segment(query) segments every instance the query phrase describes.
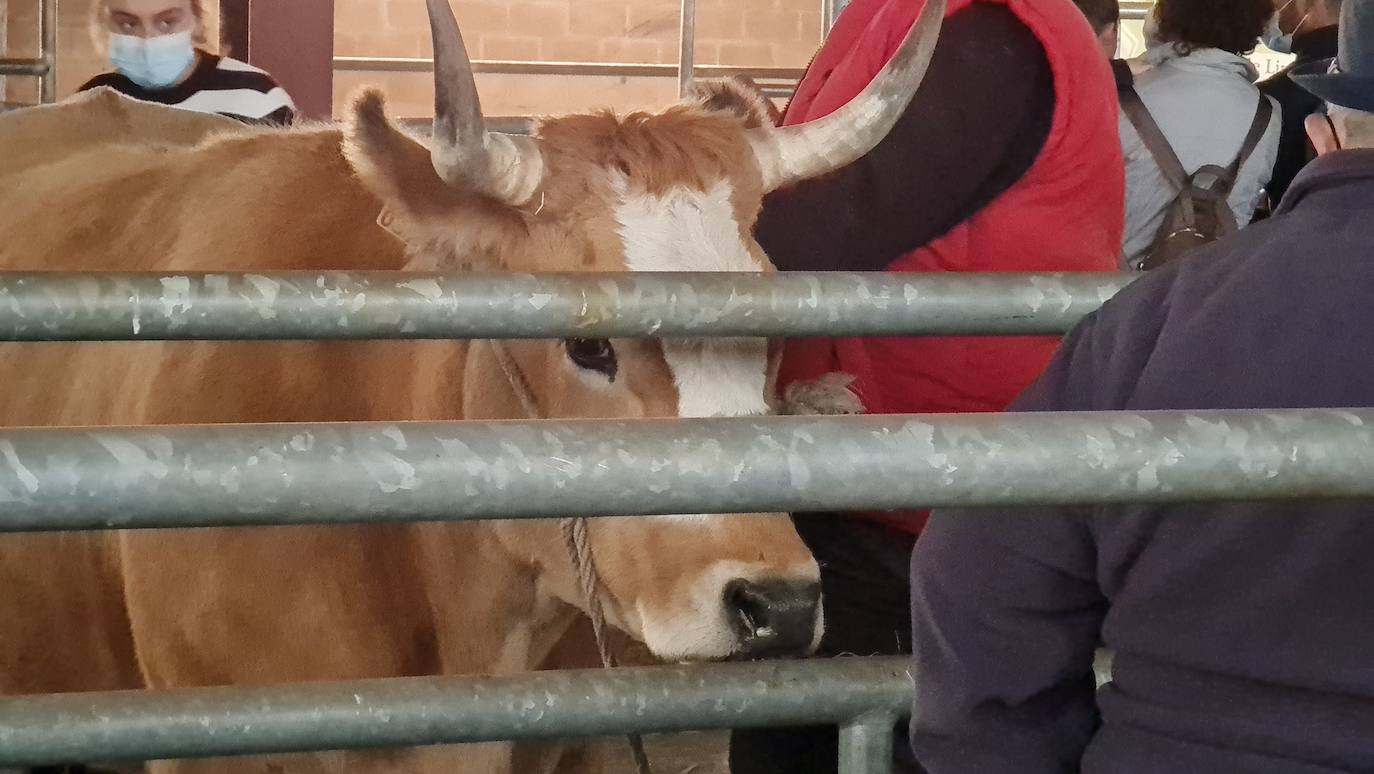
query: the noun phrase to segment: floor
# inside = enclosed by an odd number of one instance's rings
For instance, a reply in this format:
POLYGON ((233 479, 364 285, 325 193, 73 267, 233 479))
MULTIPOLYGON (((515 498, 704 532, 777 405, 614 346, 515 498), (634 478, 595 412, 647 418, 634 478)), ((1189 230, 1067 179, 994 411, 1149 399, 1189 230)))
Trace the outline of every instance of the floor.
MULTIPOLYGON (((724 732, 678 734, 646 738, 646 751, 654 774, 728 774, 726 755, 728 734, 724 732)), ((637 774, 628 749, 628 742, 621 740, 606 740, 606 745, 614 745, 613 750, 617 753, 611 757, 612 764, 604 770, 604 774, 637 774)))

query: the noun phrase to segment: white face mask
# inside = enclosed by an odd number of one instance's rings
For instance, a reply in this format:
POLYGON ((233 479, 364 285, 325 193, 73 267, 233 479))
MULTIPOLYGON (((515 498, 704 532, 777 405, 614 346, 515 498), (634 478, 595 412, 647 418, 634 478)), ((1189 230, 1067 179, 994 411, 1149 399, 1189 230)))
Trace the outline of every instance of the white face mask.
POLYGON ((1295 0, 1289 0, 1271 16, 1266 30, 1261 37, 1262 42, 1271 50, 1277 53, 1286 54, 1292 53, 1293 39, 1296 33, 1310 16, 1310 12, 1304 15, 1292 32, 1284 33, 1279 20, 1282 13, 1295 0))
POLYGON ((165 89, 175 84, 190 70, 196 58, 191 31, 148 38, 113 33, 110 37, 109 59, 112 65, 121 73, 140 86, 149 89, 165 89))

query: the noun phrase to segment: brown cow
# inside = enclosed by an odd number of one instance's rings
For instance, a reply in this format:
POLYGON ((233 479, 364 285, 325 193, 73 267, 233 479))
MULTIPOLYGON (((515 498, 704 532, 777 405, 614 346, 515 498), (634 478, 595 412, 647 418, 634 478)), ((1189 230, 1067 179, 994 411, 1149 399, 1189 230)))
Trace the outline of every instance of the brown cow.
POLYGON ((74 150, 121 144, 136 144, 145 149, 194 145, 210 136, 245 129, 243 123, 218 115, 175 110, 151 109, 145 104, 122 97, 110 88, 102 87, 78 95, 63 103, 29 108, 12 115, 0 114, 0 178, 43 164, 74 150))
MULTIPOLYGON (((945 4, 932 1, 894 61, 865 94, 830 118, 800 128, 774 130, 748 101, 723 92, 655 114, 573 116, 545 121, 534 139, 486 134, 462 38, 444 0, 429 0, 436 53, 436 120, 431 149, 395 128, 375 92, 359 98, 347 130, 237 130, 191 145, 107 144, 0 176, 0 265, 2 269, 236 271, 504 268, 519 271, 758 271, 768 264, 750 232, 764 192, 846 164, 875 145, 905 108, 929 59, 945 4), (385 208, 391 233, 374 225, 385 208)), ((511 673, 537 667, 575 619, 584 601, 553 522, 470 523, 10 536, 0 543, 0 693, 239 684, 426 674, 511 673)), ((527 415, 514 382, 528 382, 537 414, 547 417, 748 416, 766 411, 766 348, 763 341, 569 341, 553 342, 41 344, 0 346, 0 421, 7 425, 127 424, 509 418, 527 415), (499 345, 510 355, 515 374, 502 371, 499 345)), ((590 532, 610 621, 667 660, 805 653, 820 636, 818 568, 784 515, 718 515, 596 520, 590 532)), ((264 772, 511 772, 511 745, 264 759, 152 764, 153 771, 264 772)), ((264 277, 258 292, 276 292, 264 277)))

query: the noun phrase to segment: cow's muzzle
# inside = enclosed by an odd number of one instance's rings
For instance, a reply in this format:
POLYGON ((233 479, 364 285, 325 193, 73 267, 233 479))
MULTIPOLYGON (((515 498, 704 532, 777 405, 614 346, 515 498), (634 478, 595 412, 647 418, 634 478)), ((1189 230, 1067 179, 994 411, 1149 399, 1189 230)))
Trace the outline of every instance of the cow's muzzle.
POLYGON ((736 658, 750 659, 783 656, 807 655, 815 645, 820 607, 821 587, 818 581, 769 580, 763 581, 737 579, 726 585, 723 602, 726 614, 740 642, 736 658))

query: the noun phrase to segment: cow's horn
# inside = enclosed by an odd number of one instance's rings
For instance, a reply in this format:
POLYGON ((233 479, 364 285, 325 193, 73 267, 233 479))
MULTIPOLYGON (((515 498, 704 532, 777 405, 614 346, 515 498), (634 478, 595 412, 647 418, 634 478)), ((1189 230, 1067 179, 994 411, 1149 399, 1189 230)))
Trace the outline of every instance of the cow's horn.
POLYGON ((431 150, 432 163, 439 176, 450 186, 480 192, 515 206, 527 202, 539 188, 543 177, 543 161, 537 142, 531 138, 487 132, 469 59, 458 24, 448 0, 426 0, 433 41, 435 76, 435 112, 431 150))
POLYGON ((907 108, 923 80, 932 57, 946 10, 946 0, 927 0, 919 16, 894 56, 861 93, 833 113, 818 120, 795 126, 751 130, 749 138, 762 172, 765 190, 771 191, 846 166, 871 151, 888 133, 907 108))

